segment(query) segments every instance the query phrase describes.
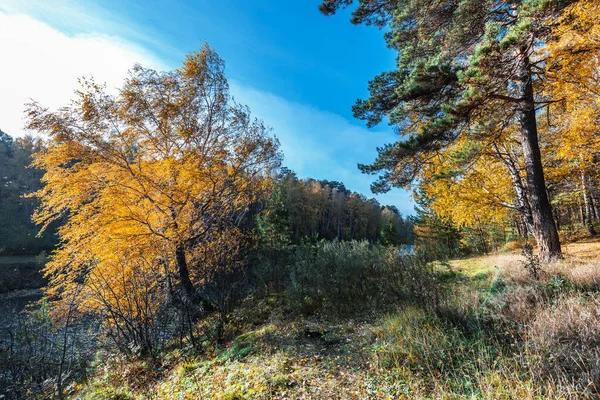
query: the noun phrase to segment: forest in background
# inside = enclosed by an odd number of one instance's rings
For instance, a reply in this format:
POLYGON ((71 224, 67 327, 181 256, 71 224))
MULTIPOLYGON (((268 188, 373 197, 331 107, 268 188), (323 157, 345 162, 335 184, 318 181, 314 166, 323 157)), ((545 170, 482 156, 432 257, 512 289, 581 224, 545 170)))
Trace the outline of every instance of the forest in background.
POLYGON ((352 6, 352 23, 384 28, 386 45, 397 52, 397 68, 375 77, 369 84, 369 97, 354 104, 354 114, 371 126, 389 120, 400 140, 378 149, 378 159, 358 168, 379 178, 371 187, 376 194, 400 187, 412 190, 416 205, 415 216, 403 217, 397 209, 348 190, 339 182, 300 179, 283 166, 278 142, 261 120, 230 96, 222 58, 208 44, 188 55, 180 68, 162 73, 136 64, 116 95, 92 80, 84 80, 71 106, 52 111, 33 101, 26 108, 26 128, 48 139, 2 137, 2 165, 6 167, 2 196, 3 217, 19 223, 14 230, 1 230, 4 254, 34 254, 53 249, 43 271, 48 279, 41 302, 6 321, 0 364, 0 387, 9 397, 142 398, 194 397, 229 398, 593 398, 598 397, 600 287, 597 234, 599 216, 598 131, 600 124, 600 4, 590 0, 475 1, 323 0, 320 11, 327 16, 352 6), (42 239, 31 239, 38 229, 29 217, 42 229, 42 239))
POLYGON ((44 172, 33 168, 26 168, 31 164, 33 153, 40 150, 43 145, 41 139, 30 136, 14 139, 6 133, 0 130, 0 166, 2 183, 0 187, 0 255, 37 255, 43 251, 48 252, 56 245, 57 241, 51 231, 38 239, 39 228, 31 219, 37 203, 34 199, 25 199, 23 195, 42 188, 41 178, 44 172))
MULTIPOLYGON (((276 220, 270 215, 277 215, 278 230, 288 232, 290 243, 299 244, 303 241, 320 240, 365 240, 393 245, 413 244, 412 222, 401 214, 395 206, 382 206, 374 199, 369 199, 362 194, 348 190, 342 182, 310 179, 299 179, 293 171, 284 167, 273 176, 274 189, 271 194, 253 206, 257 211, 264 210, 269 216, 262 218, 262 225, 266 230, 270 220, 276 220)), ((43 171, 31 166, 33 154, 45 148, 44 140, 39 137, 27 136, 15 139, 0 130, 0 164, 3 171, 0 200, 0 256, 34 256, 52 251, 58 243, 56 229, 61 220, 49 231, 39 236, 39 227, 32 219, 38 201, 25 196, 42 188, 43 171)))

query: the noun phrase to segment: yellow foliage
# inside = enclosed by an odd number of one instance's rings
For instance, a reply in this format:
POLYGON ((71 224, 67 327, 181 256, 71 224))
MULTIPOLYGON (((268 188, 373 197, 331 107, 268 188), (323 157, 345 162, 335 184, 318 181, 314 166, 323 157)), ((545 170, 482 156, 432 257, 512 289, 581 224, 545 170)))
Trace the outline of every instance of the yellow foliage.
MULTIPOLYGON (((543 79, 536 82, 547 101, 540 103, 540 108, 547 114, 539 122, 542 156, 547 181, 554 184, 571 181, 580 182, 582 175, 595 175, 594 158, 600 151, 600 43, 600 3, 593 0, 583 0, 574 3, 565 9, 556 22, 550 39, 540 51, 544 56, 546 67, 545 72, 536 68, 536 72, 544 72, 543 79)), ((443 219, 457 224, 472 226, 479 223, 500 223, 516 211, 523 211, 516 191, 514 177, 520 176, 524 189, 526 185, 523 162, 516 126, 504 126, 494 120, 494 112, 490 112, 485 124, 467 126, 462 134, 448 147, 442 149, 424 163, 425 167, 421 176, 421 187, 430 201, 431 208, 443 219), (477 133, 478 129, 490 133, 491 139, 483 139, 477 133), (514 162, 513 172, 507 168, 507 158, 514 162)), ((491 103, 488 109, 493 110, 495 106, 491 103)), ((508 112, 505 107, 499 114, 508 112)), ((579 190, 579 182, 574 187, 579 190)))
POLYGON ((436 214, 446 221, 451 221, 461 226, 472 226, 479 223, 502 223, 512 210, 507 205, 512 205, 515 196, 510 176, 507 172, 505 166, 493 150, 493 146, 481 146, 480 150, 475 142, 468 137, 461 137, 450 146, 442 151, 425 166, 423 173, 423 182, 421 187, 431 201, 431 207, 436 214), (470 162, 465 162, 463 154, 471 151, 476 154, 470 162))
POLYGON ((186 274, 190 276, 192 285, 200 285, 212 269, 235 266, 235 257, 248 238, 240 227, 251 204, 256 201, 269 186, 268 171, 279 164, 278 143, 260 121, 252 119, 248 109, 231 101, 223 71, 223 61, 206 45, 200 51, 188 55, 181 69, 162 73, 136 66, 116 96, 109 95, 102 86, 87 80, 72 105, 52 113, 34 102, 28 108, 28 128, 50 136, 48 148, 36 155, 34 165, 45 170, 43 189, 33 194, 42 201, 34 219, 45 227, 57 219, 65 220, 59 231, 61 243, 44 271, 51 279, 48 293, 64 299, 82 285, 79 309, 100 313, 115 321, 125 318, 150 323, 154 309, 165 301, 173 279, 185 287, 186 274))
POLYGON ((544 90, 547 96, 558 103, 550 106, 549 118, 552 125, 550 138, 558 164, 556 165, 558 178, 566 178, 575 171, 576 177, 581 170, 586 170, 592 165, 594 154, 600 150, 600 136, 598 130, 600 119, 600 4, 596 1, 584 0, 573 3, 560 17, 553 31, 553 39, 547 43, 547 70, 548 82, 544 90))

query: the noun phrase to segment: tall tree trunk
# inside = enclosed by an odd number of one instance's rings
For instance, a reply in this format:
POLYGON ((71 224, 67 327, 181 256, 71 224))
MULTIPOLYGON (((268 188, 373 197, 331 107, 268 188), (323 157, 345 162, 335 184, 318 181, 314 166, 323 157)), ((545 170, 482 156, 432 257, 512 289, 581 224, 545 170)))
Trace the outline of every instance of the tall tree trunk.
POLYGON ((585 209, 585 225, 590 235, 596 235, 596 232, 593 223, 592 219, 593 209, 590 196, 588 192, 588 188, 586 176, 585 172, 582 168, 581 173, 581 184, 585 209))
POLYGON ((195 302, 196 295, 196 291, 192 282, 190 278, 188 266, 185 253, 185 249, 183 245, 180 244, 176 246, 175 253, 178 272, 180 282, 184 290, 186 297, 191 303, 195 302))
POLYGON ((559 230, 561 229, 560 212, 558 207, 554 207, 553 212, 554 212, 555 222, 557 229, 559 230))
POLYGON ((593 178, 592 181, 588 180, 588 187, 592 205, 593 215, 594 220, 598 220, 600 217, 600 213, 598 209, 598 200, 596 196, 594 194, 596 190, 593 178))
POLYGON ((532 212, 534 233, 539 248, 540 258, 544 261, 562 257, 561 247, 549 200, 547 195, 538 137, 535 105, 532 81, 530 59, 524 51, 523 56, 519 64, 517 72, 517 86, 519 102, 519 116, 521 128, 521 135, 527 181, 528 197, 532 212))
POLYGON ((215 305, 211 302, 209 298, 202 293, 202 289, 197 290, 190 278, 188 265, 185 252, 185 247, 182 245, 177 245, 175 253, 178 272, 180 282, 184 290, 185 301, 187 302, 187 312, 192 320, 196 320, 202 317, 207 312, 211 312, 217 309, 215 305))

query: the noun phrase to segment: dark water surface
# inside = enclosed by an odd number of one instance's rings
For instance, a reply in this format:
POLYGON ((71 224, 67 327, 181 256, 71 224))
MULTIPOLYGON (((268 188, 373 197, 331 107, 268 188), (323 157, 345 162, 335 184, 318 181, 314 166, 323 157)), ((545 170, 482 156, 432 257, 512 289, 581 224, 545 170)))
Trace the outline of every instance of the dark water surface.
POLYGON ((4 308, 8 307, 17 311, 22 311, 26 305, 30 303, 38 300, 42 298, 42 295, 38 290, 33 293, 29 292, 24 294, 6 298, 4 299, 0 298, 0 307, 4 308))
POLYGON ((0 326, 7 322, 10 322, 14 315, 24 310, 28 304, 32 303, 42 298, 42 292, 39 290, 26 290, 22 291, 18 291, 2 295, 0 295, 0 326))

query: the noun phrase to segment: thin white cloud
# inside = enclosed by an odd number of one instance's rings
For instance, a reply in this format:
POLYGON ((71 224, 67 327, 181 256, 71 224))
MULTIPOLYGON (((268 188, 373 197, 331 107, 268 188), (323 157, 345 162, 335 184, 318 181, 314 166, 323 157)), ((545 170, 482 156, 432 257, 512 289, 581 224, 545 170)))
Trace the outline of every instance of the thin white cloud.
POLYGON ((115 88, 121 85, 129 69, 137 62, 156 68, 162 68, 162 63, 149 52, 117 37, 101 34, 79 34, 70 36, 26 15, 11 15, 0 12, 0 53, 2 57, 0 64, 0 129, 14 136, 23 135, 23 116, 24 104, 33 99, 50 108, 55 108, 66 105, 78 87, 78 78, 93 76, 97 82, 106 82, 108 88, 115 88))
POLYGON ((124 18, 118 14, 110 11, 97 2, 89 0, 85 1, 75 0, 1 0, 0 5, 0 12, 11 15, 27 15, 60 31, 74 34, 94 32, 110 32, 111 36, 115 36, 126 39, 130 42, 141 43, 155 50, 159 49, 163 52, 172 55, 177 53, 176 49, 171 45, 160 39, 160 35, 155 31, 151 25, 141 26, 128 19, 124 18))
MULTIPOLYGON (((342 181, 351 190, 360 192, 371 198, 369 186, 377 177, 361 174, 357 167, 358 163, 368 164, 374 161, 377 154, 376 147, 392 142, 398 138, 393 133, 387 130, 374 131, 355 125, 339 115, 320 110, 314 107, 289 101, 271 93, 264 92, 235 81, 230 81, 231 90, 237 102, 248 105, 255 116, 264 120, 267 125, 273 128, 275 134, 280 140, 286 166, 298 173, 299 177, 342 181)), ((382 204, 396 205, 403 214, 413 214, 413 201, 406 191, 395 189, 388 193, 375 196, 382 204)))

